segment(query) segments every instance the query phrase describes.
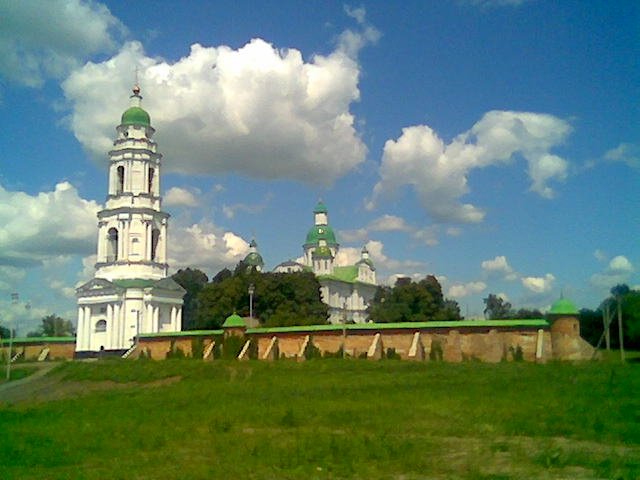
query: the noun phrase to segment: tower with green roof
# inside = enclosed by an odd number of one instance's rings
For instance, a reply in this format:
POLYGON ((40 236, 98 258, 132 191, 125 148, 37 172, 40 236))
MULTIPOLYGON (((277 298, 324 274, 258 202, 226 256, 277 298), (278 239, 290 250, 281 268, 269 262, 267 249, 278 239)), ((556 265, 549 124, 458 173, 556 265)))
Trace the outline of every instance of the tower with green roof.
POLYGON ((328 210, 322 200, 319 200, 313 211, 314 217, 314 224, 308 231, 305 242, 303 246, 304 254, 304 263, 309 267, 313 267, 313 252, 320 247, 326 247, 330 250, 332 258, 335 258, 339 250, 339 246, 334 232, 328 221, 328 210))
POLYGON ((168 277, 167 250, 167 233, 169 214, 161 210, 160 177, 162 155, 158 151, 150 116, 141 106, 142 99, 139 86, 135 85, 130 98, 130 105, 121 116, 112 150, 108 152, 109 159, 107 196, 104 210, 98 211, 98 240, 95 278, 77 289, 78 305, 78 319, 76 352, 86 354, 102 350, 116 352, 128 349, 134 345, 139 334, 166 331, 180 331, 184 289, 168 277))
POLYGON ((244 265, 249 269, 255 270, 259 272, 263 271, 264 265, 264 261, 261 255, 258 250, 258 245, 255 239, 252 239, 249 245, 249 252, 246 256, 243 261, 244 265))

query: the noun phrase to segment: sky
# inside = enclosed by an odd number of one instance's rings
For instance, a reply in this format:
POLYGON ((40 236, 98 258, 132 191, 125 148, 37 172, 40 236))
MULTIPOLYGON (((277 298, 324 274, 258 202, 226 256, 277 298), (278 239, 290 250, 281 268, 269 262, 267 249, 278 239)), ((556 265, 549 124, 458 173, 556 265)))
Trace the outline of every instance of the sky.
POLYGON ((34 329, 45 314, 56 314, 75 321, 75 288, 93 277, 97 236, 96 213, 106 202, 108 153, 137 76, 162 158, 163 209, 170 213, 169 247, 170 271, 195 266, 210 275, 243 259, 254 236, 269 271, 283 261, 300 257, 316 201, 323 199, 340 244, 339 264, 353 262, 366 244, 381 283, 392 284, 398 276, 437 275, 446 296, 459 302, 463 316, 481 318, 484 298, 493 292, 520 308, 547 308, 563 294, 582 308, 595 308, 616 283, 640 286, 640 193, 640 5, 637 1, 457 0, 347 3, 328 1, 107 1, 59 0, 0 3, 0 324, 17 326, 20 334, 34 329))

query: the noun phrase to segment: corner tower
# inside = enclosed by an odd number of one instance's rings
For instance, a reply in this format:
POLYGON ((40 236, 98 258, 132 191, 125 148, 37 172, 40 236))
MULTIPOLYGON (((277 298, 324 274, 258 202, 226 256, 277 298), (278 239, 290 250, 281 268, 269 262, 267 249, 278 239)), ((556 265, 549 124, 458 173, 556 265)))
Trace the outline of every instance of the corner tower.
POLYGON ((105 208, 98 213, 98 242, 95 278, 77 289, 78 311, 76 350, 78 356, 89 356, 102 351, 120 353, 136 346, 139 334, 181 330, 181 318, 184 289, 167 276, 167 230, 169 215, 161 210, 160 173, 162 155, 157 150, 157 145, 152 139, 154 132, 149 114, 141 107, 140 88, 136 85, 130 98, 130 107, 122 114, 120 123, 116 128, 114 147, 109 153, 108 191, 105 208))

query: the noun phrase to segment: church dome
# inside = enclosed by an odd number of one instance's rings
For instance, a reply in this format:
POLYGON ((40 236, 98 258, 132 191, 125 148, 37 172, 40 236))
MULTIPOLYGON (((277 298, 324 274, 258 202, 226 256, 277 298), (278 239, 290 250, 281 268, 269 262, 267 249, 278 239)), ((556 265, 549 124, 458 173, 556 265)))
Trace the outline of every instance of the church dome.
POLYGON ((577 308, 573 302, 565 298, 561 298, 554 303, 548 313, 554 315, 575 315, 579 313, 577 308))
POLYGON ((247 266, 262 267, 264 266, 264 262, 262 256, 257 252, 251 252, 245 257, 244 262, 247 266))
POLYGON ((326 225, 314 225, 309 231, 306 238, 306 244, 318 244, 320 240, 325 240, 328 245, 337 245, 336 238, 333 230, 330 226, 326 225))
POLYGON ((121 125, 133 125, 150 126, 150 116, 145 110, 138 106, 132 106, 123 113, 121 119, 121 125))
POLYGON ((314 214, 321 213, 328 213, 328 210, 324 203, 320 200, 315 207, 313 212, 314 214))

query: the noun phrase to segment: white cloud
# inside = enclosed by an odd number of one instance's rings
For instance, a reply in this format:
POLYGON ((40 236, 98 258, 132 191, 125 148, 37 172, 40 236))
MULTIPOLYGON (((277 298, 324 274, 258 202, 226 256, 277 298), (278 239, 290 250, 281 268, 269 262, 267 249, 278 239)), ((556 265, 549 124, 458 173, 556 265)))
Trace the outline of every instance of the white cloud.
POLYGON ((25 277, 26 273, 24 269, 16 267, 5 265, 0 265, 0 291, 5 292, 13 292, 15 285, 19 282, 25 277))
POLYGON ((226 46, 210 47, 194 44, 187 55, 174 63, 146 56, 140 43, 126 43, 115 56, 101 63, 89 63, 72 73, 62 86, 66 97, 73 108, 69 120, 71 129, 83 146, 98 158, 111 147, 114 125, 128 105, 127 98, 132 70, 139 66, 144 107, 149 112, 157 134, 159 149, 165 156, 164 167, 166 171, 188 174, 214 174, 233 172, 264 179, 285 178, 311 183, 328 185, 364 161, 366 148, 355 128, 355 119, 349 110, 351 104, 359 100, 359 64, 341 45, 329 55, 316 55, 306 62, 297 49, 279 49, 261 39, 254 39, 236 50, 226 46))
POLYGON ((465 297, 471 295, 481 293, 486 290, 487 284, 481 281, 475 281, 473 282, 463 283, 465 284, 460 283, 454 284, 449 287, 447 295, 448 297, 459 298, 465 297))
POLYGON ((640 168, 640 146, 629 143, 622 143, 605 153, 605 159, 618 162, 622 162, 633 168, 640 168))
POLYGON ((163 195, 163 204, 166 206, 179 206, 194 207, 198 205, 198 201, 195 195, 200 195, 200 191, 196 189, 192 191, 188 189, 177 187, 172 187, 163 195))
POLYGON ((85 254, 95 250, 97 235, 97 223, 96 214, 100 207, 97 203, 80 198, 76 189, 69 182, 63 182, 56 185, 53 192, 42 192, 34 196, 21 192, 8 191, 0 185, 0 265, 27 266, 41 265, 45 261, 62 255, 85 254))
POLYGON ((631 278, 631 274, 635 271, 633 264, 625 256, 619 255, 610 260, 603 272, 595 274, 591 276, 591 284, 597 287, 608 289, 618 284, 626 283, 631 278))
POLYGON ((249 249, 248 243, 239 236, 231 232, 225 231, 208 221, 203 221, 189 226, 172 226, 169 233, 169 264, 173 272, 181 268, 194 267, 204 270, 210 275, 214 275, 224 267, 233 267, 247 255, 249 249))
POLYGON ((598 261, 602 262, 606 261, 607 257, 606 253, 599 249, 596 249, 594 252, 594 256, 598 261))
POLYGON ((549 292, 552 289, 555 279, 554 275, 548 273, 542 277, 535 277, 531 276, 522 278, 522 285, 528 290, 536 294, 540 294, 549 292))
POLYGON ((526 112, 492 111, 487 113, 470 130, 459 135, 447 145, 429 126, 421 125, 404 128, 398 140, 389 140, 385 143, 380 171, 380 180, 374 188, 373 195, 368 207, 374 206, 381 196, 391 194, 407 184, 415 190, 424 209, 438 222, 478 223, 484 219, 485 213, 482 209, 469 203, 460 203, 460 198, 469 192, 468 175, 473 169, 508 163, 518 154, 527 161, 527 173, 531 182, 530 189, 545 198, 553 197, 553 191, 548 185, 549 180, 562 180, 566 177, 568 164, 565 160, 548 152, 551 148, 561 143, 570 134, 571 128, 567 122, 551 115, 526 112))
POLYGON ((367 228, 372 231, 411 231, 412 227, 408 225, 404 219, 400 217, 386 214, 374 220, 369 224, 367 228))
POLYGON ((2 29, 0 29, 0 73, 11 81, 33 87, 41 86, 47 77, 61 78, 92 54, 115 51, 117 43, 113 36, 118 37, 125 33, 125 28, 119 20, 112 15, 107 7, 98 2, 78 0, 47 0, 46 2, 23 0, 0 2, 0 16, 2 20, 2 29))
POLYGON ((620 255, 613 258, 609 263, 609 271, 617 273, 630 273, 634 271, 633 265, 631 263, 625 256, 620 255))
POLYGON ((339 231, 339 236, 341 241, 352 243, 360 243, 366 241, 369 237, 369 231, 365 228, 359 228, 361 229, 347 230, 343 230, 339 231))
POLYGON ((234 218, 237 212, 240 211, 249 214, 255 214, 260 213, 265 210, 273 196, 271 194, 267 194, 262 202, 257 204, 250 204, 238 203, 230 205, 224 204, 222 207, 223 214, 229 219, 234 218))
MULTIPOLYGON (((386 271, 401 270, 412 270, 425 266, 422 262, 410 260, 399 260, 388 257, 383 251, 384 247, 383 241, 369 240, 365 245, 374 264, 379 271, 381 269, 386 271)), ((361 248, 345 247, 341 247, 335 259, 335 264, 339 266, 352 265, 361 258, 361 248)), ((409 274, 404 276, 411 276, 409 274)))
POLYGON ((498 275, 502 275, 506 280, 513 281, 519 279, 519 274, 510 266, 506 257, 504 256, 496 256, 494 259, 482 261, 481 266, 484 272, 489 275, 497 274, 498 275))

